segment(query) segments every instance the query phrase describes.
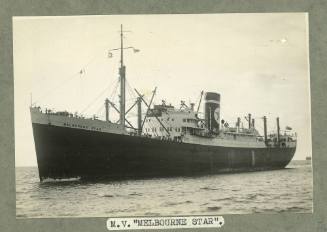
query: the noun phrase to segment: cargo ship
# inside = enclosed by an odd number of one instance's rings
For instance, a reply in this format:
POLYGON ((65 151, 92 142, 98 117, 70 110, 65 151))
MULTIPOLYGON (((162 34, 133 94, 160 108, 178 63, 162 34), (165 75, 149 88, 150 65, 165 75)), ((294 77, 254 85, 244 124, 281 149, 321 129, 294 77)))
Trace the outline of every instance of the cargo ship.
POLYGON ((259 171, 285 168, 292 159, 296 150, 297 137, 290 129, 282 131, 279 125, 279 118, 276 119, 276 133, 267 133, 267 118, 263 115, 264 134, 260 135, 255 125, 255 120, 250 113, 246 117, 246 126, 241 122, 241 118, 237 118, 235 124, 231 125, 220 117, 220 94, 215 92, 202 92, 197 108, 194 103, 187 105, 183 100, 178 108, 168 104, 164 101, 160 104, 152 105, 157 88, 152 92, 151 100, 147 101, 142 93, 135 89, 137 96, 133 105, 126 111, 126 67, 123 59, 125 50, 135 47, 123 47, 123 30, 121 25, 120 38, 120 47, 112 50, 120 52, 119 83, 120 83, 119 108, 107 98, 103 100, 106 114, 104 121, 94 117, 90 118, 64 111, 54 111, 31 104, 30 110, 37 161, 40 181, 50 178, 55 179, 71 178, 92 179, 150 178, 157 177, 206 175, 230 172, 253 171, 259 171), (133 125, 126 117, 132 108, 137 108, 137 126, 133 125), (113 123, 109 117, 109 109, 114 109, 119 115, 119 120, 113 123), (204 107, 204 117, 199 117, 201 102, 204 107))

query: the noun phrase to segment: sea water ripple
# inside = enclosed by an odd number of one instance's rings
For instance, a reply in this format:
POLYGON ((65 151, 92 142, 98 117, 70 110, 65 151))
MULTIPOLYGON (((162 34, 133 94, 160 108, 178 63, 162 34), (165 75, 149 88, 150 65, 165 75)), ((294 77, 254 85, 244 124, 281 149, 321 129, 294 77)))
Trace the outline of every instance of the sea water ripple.
POLYGON ((160 178, 141 180, 133 180, 98 182, 85 182, 78 180, 54 181, 39 182, 37 167, 16 167, 16 214, 17 218, 64 217, 89 217, 146 216, 191 215, 235 214, 291 212, 308 213, 312 212, 312 171, 310 161, 292 161, 286 169, 280 170, 216 175, 197 177, 160 178))

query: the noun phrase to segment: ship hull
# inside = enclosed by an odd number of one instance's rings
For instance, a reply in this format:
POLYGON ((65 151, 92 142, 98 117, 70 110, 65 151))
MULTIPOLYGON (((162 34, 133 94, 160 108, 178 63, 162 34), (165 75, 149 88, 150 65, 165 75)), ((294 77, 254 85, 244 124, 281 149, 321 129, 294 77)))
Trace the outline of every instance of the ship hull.
POLYGON ((228 172, 251 171, 278 169, 284 168, 290 162, 293 157, 295 152, 295 148, 250 148, 214 146, 208 146, 202 145, 160 140, 143 137, 101 132, 41 124, 33 123, 33 131, 38 165, 40 181, 49 178, 60 179, 65 178, 80 177, 84 179, 105 178, 115 179, 128 178, 160 177, 167 176, 183 176, 202 175, 228 172))

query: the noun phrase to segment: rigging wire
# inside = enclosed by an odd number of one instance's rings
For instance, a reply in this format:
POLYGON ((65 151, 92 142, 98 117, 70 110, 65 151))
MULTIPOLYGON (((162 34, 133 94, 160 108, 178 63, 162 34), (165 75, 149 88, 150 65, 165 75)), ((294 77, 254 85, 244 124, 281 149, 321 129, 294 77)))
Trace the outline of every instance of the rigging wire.
POLYGON ((81 71, 77 72, 71 75, 66 79, 65 78, 63 82, 61 82, 53 88, 52 88, 44 94, 39 97, 33 104, 39 103, 39 102, 41 99, 44 100, 65 84, 66 84, 70 81, 74 79, 75 77, 80 76, 80 72, 81 71))
POLYGON ((101 107, 99 107, 95 114, 97 116, 103 116, 104 110, 104 108, 101 104, 101 107), (101 115, 100 113, 101 111, 101 115))
POLYGON ((130 94, 132 98, 136 99, 137 98, 136 94, 135 94, 133 89, 129 83, 127 79, 126 78, 127 87, 129 88, 127 88, 129 92, 129 94, 130 94))
MULTIPOLYGON (((119 81, 118 82, 115 78, 115 80, 112 80, 102 92, 87 105, 81 112, 81 113, 85 113, 88 109, 90 109, 91 106, 95 105, 95 104, 106 91, 110 92, 110 87, 114 86, 113 93, 111 95, 111 99, 112 97, 115 93, 117 89, 119 81)), ((103 108, 102 104, 101 102, 101 107, 103 108)))
POLYGON ((110 89, 111 85, 109 85, 101 92, 100 93, 96 98, 92 100, 93 101, 89 103, 81 112, 81 113, 85 113, 85 111, 97 101, 104 93, 110 89))
POLYGON ((109 97, 109 99, 113 102, 114 102, 116 95, 116 91, 117 93, 118 86, 120 82, 119 80, 115 82, 117 83, 115 85, 112 93, 109 97))
POLYGON ((43 100, 50 96, 52 94, 57 90, 61 88, 64 84, 66 84, 70 81, 74 79, 74 78, 78 76, 81 77, 81 75, 86 74, 86 73, 85 69, 91 65, 91 64, 99 57, 95 56, 89 60, 89 62, 82 66, 78 72, 74 72, 71 76, 70 74, 67 78, 64 78, 64 80, 54 87, 52 87, 42 95, 40 96, 42 97, 37 98, 37 100, 33 102, 33 104, 40 103, 38 102, 42 99, 43 100))

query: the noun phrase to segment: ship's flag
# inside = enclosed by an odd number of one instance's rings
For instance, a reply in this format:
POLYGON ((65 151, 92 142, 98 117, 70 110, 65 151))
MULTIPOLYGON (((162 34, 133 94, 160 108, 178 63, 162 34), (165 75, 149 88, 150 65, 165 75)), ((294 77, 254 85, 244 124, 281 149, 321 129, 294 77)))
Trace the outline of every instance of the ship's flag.
POLYGON ((80 70, 79 73, 81 75, 85 74, 85 69, 84 68, 80 70))
POLYGON ((285 129, 288 130, 292 130, 292 128, 288 126, 287 125, 285 129))

